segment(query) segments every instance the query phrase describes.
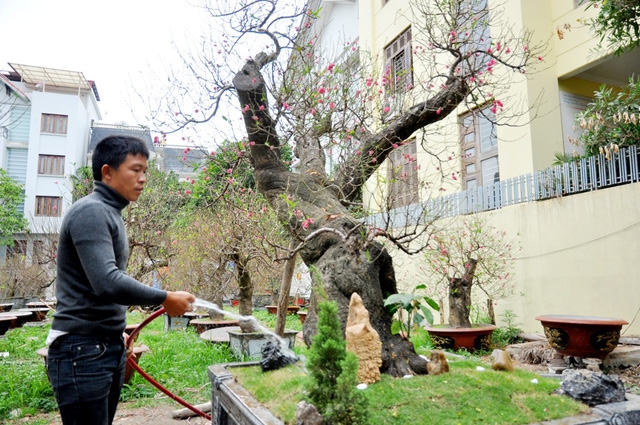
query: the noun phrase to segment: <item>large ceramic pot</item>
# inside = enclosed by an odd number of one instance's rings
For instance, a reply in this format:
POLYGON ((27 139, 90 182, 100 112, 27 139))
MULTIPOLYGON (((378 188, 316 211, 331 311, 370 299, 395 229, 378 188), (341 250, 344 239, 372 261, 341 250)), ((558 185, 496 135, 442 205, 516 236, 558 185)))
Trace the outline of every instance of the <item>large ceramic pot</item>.
MULTIPOLYGON (((296 314, 300 308, 300 306, 293 305, 289 305, 287 308, 287 314, 296 314)), ((270 314, 276 314, 277 312, 278 307, 275 305, 267 305, 265 307, 270 314)))
POLYGON ((9 316, 14 318, 10 328, 16 328, 20 327, 29 320, 33 317, 33 313, 29 311, 14 311, 10 312, 6 312, 0 313, 0 317, 9 316))
POLYGON ((454 327, 445 325, 441 326, 426 327, 435 348, 453 350, 465 349, 470 352, 478 350, 489 350, 491 347, 491 337, 493 332, 498 326, 487 324, 477 324, 470 328, 466 327, 454 327))
POLYGON ((0 319, 0 336, 2 336, 10 329, 12 325, 17 319, 18 318, 14 316, 10 316, 6 315, 8 316, 1 316, 0 319))
POLYGON ((45 307, 46 308, 22 308, 17 311, 31 312, 33 316, 31 318, 29 321, 33 321, 37 322, 44 321, 50 311, 50 309, 45 307))
POLYGON ((35 301, 33 302, 28 302, 26 303, 24 308, 32 309, 49 308, 49 306, 47 303, 39 301, 35 301))
POLYGON ((627 321, 615 318, 573 315, 542 315, 535 318, 541 322, 546 336, 551 346, 560 354, 583 358, 596 358, 603 359, 617 346, 622 326, 628 324, 627 321))
POLYGON ((202 318, 200 319, 194 319, 189 322, 189 326, 193 326, 198 334, 201 334, 206 331, 213 329, 224 327, 235 326, 239 326, 239 320, 215 320, 207 318, 202 318))

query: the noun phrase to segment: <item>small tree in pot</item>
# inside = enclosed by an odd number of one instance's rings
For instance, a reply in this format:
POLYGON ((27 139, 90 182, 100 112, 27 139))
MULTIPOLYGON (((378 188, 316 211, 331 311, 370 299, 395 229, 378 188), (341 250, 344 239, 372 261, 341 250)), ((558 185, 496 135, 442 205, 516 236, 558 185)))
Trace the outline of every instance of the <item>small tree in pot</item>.
MULTIPOLYGON (((462 219, 458 226, 450 230, 439 232, 433 236, 425 253, 426 267, 428 278, 427 288, 430 295, 443 306, 445 295, 448 299, 449 309, 448 325, 459 327, 471 327, 471 314, 475 301, 483 297, 487 299, 487 315, 490 319, 491 324, 495 324, 494 303, 498 300, 508 298, 514 294, 513 278, 514 254, 519 248, 507 233, 489 224, 488 219, 479 215, 472 215, 462 219)), ((441 320, 443 316, 441 307, 441 320)))

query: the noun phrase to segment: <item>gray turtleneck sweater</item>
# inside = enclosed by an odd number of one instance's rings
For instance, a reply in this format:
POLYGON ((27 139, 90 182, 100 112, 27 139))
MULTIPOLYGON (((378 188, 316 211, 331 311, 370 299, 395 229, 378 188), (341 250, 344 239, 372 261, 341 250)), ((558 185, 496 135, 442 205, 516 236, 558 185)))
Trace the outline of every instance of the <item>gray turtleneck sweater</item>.
POLYGON ((158 305, 165 301, 167 292, 146 286, 126 274, 129 251, 127 238, 121 212, 130 203, 110 186, 96 181, 94 192, 76 202, 69 210, 65 216, 62 223, 57 251, 57 268, 56 291, 57 305, 52 324, 52 330, 80 334, 121 335, 126 325, 126 310, 128 305, 158 305))

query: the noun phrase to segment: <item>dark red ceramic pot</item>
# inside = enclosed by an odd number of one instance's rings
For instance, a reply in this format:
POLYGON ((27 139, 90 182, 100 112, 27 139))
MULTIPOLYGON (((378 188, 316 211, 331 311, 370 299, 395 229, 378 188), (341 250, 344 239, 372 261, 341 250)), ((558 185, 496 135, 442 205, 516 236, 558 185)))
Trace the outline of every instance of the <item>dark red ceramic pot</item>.
POLYGON ((622 326, 629 323, 620 319, 605 317, 570 315, 542 315, 535 318, 542 324, 546 336, 551 346, 560 354, 583 358, 596 358, 603 359, 617 346, 622 326))
POLYGON ((453 327, 445 325, 441 326, 427 327, 426 328, 435 347, 441 349, 455 350, 464 349, 470 352, 478 350, 489 350, 491 346, 491 337, 493 332, 498 326, 487 324, 478 324, 471 327, 453 327))

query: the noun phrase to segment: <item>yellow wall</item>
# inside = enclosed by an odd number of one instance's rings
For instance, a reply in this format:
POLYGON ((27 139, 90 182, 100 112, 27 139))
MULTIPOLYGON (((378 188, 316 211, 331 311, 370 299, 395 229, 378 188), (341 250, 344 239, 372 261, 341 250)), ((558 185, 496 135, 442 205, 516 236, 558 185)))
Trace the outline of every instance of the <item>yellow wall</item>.
MULTIPOLYGON (((543 314, 580 314, 619 317, 631 322, 640 308, 635 286, 635 277, 640 275, 640 263, 637 259, 640 245, 640 183, 540 202, 511 206, 491 213, 492 221, 512 234, 520 233, 523 250, 516 261, 516 287, 525 295, 497 305, 497 315, 511 308, 526 331, 541 332, 542 328, 534 317, 543 314)), ((536 41, 547 41, 547 51, 537 70, 510 87, 512 100, 520 100, 524 108, 514 125, 498 128, 500 173, 502 179, 518 176, 548 167, 554 159, 554 154, 563 150, 560 104, 560 90, 591 98, 601 84, 578 77, 581 72, 605 59, 593 53, 598 41, 581 21, 593 16, 598 10, 574 7, 574 0, 506 0, 505 16, 515 25, 515 33, 523 27, 533 30, 536 41)), ((383 8, 381 0, 360 0, 359 5, 361 47, 377 54, 410 24, 408 0, 392 0, 383 8)), ((420 280, 420 256, 409 257, 399 252, 393 252, 399 286, 410 291, 420 280)), ((429 142, 459 150, 456 113, 443 122, 447 130, 429 138, 429 142)), ((640 334, 640 320, 628 326, 627 334, 640 334)), ((429 156, 424 152, 418 156, 421 163, 429 163, 429 156)), ((459 159, 448 164, 452 168, 459 167, 459 159)), ((490 4, 501 3, 505 0, 489 0, 490 4)), ((375 177, 368 186, 374 191, 375 177)), ((422 65, 414 62, 418 74, 422 65)), ((449 186, 446 195, 457 188, 449 186)), ((421 178, 428 178, 423 167, 421 178)))
MULTIPOLYGON (((509 124, 498 128, 498 147, 501 179, 506 179, 546 168, 551 165, 557 152, 563 152, 563 138, 560 111, 560 90, 584 96, 591 97, 600 84, 572 77, 600 60, 593 52, 598 41, 580 21, 595 15, 593 8, 586 11, 584 6, 574 8, 574 0, 489 0, 489 5, 503 4, 503 20, 512 24, 516 35, 523 27, 533 32, 535 43, 544 42, 547 47, 542 60, 527 77, 514 81, 504 95, 507 100, 505 115, 514 115, 509 120, 509 124), (558 35, 558 30, 562 31, 562 40, 558 35)), ((410 15, 409 0, 392 0, 384 7, 381 0, 363 0, 359 2, 360 45, 364 50, 380 57, 385 46, 416 20, 410 15)), ((456 114, 452 114, 440 124, 447 129, 428 135, 428 143, 432 146, 446 146, 446 151, 454 150, 459 156, 459 141, 456 114)), ((458 171, 461 162, 458 157, 448 163, 446 173, 458 171)), ((459 182, 450 181, 445 185, 447 194, 460 188, 459 182)), ((425 68, 418 60, 414 60, 414 75, 419 75, 425 68)), ((426 166, 421 169, 423 178, 431 178, 426 166)), ((425 155, 418 157, 426 162, 430 160, 425 155)), ((414 40, 419 37, 418 31, 414 31, 414 40)), ((463 108, 459 108, 457 115, 465 112, 463 108)), ((492 29, 492 33, 498 33, 499 28, 492 29)))
MULTIPOLYGON (((640 183, 621 186, 538 202, 507 207, 491 213, 485 213, 494 225, 512 235, 518 235, 523 250, 516 255, 515 278, 514 285, 517 293, 524 294, 505 301, 499 301, 496 310, 499 325, 505 325, 500 316, 507 308, 515 313, 521 328, 528 332, 542 332, 542 327, 535 317, 544 314, 576 314, 620 318, 631 324, 622 328, 627 335, 640 334, 640 321, 631 322, 640 309, 636 278, 640 275, 640 262, 638 258, 640 247, 640 183)), ((421 255, 411 257, 393 251, 399 290, 409 291, 421 281, 421 255)))

